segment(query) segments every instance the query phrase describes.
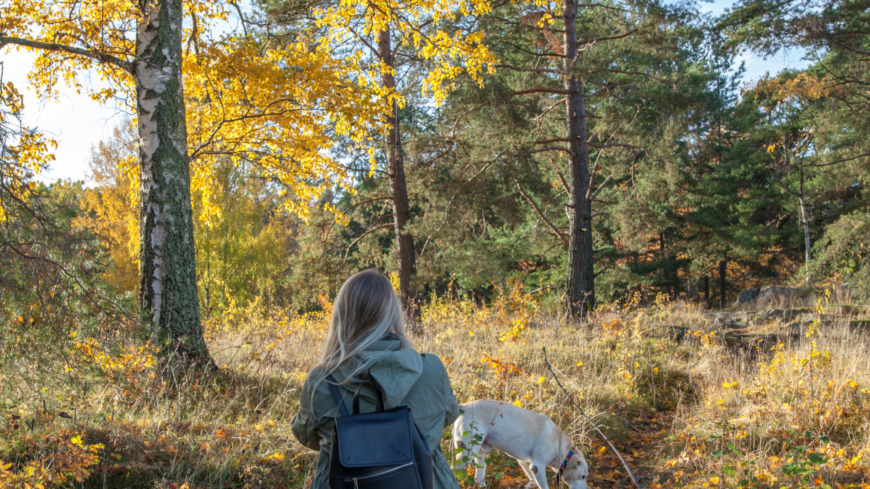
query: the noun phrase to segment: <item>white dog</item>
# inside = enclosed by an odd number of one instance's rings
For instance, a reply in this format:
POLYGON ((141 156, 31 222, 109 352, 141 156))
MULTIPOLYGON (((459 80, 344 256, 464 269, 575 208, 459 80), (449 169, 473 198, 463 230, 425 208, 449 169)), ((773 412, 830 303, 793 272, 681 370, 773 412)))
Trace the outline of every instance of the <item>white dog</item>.
POLYGON ((588 466, 584 456, 572 443, 569 438, 549 417, 523 409, 509 403, 489 400, 477 400, 459 406, 461 414, 454 424, 453 433, 454 449, 463 449, 457 456, 457 460, 470 455, 458 468, 465 468, 469 460, 474 460, 475 464, 483 468, 476 468, 475 481, 478 486, 484 487, 486 467, 484 459, 493 448, 505 452, 516 460, 531 482, 525 488, 549 489, 545 471, 549 467, 558 473, 560 478, 573 489, 587 489, 588 466))

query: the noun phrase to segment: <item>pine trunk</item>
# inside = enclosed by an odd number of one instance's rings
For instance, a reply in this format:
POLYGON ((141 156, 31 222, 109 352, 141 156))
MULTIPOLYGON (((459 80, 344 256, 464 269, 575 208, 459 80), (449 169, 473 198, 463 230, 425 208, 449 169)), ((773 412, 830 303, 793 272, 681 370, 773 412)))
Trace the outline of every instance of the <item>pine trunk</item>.
POLYGON ((195 254, 190 187, 190 174, 182 79, 182 0, 142 0, 143 16, 137 31, 135 73, 140 144, 141 193, 140 304, 144 319, 152 326, 155 338, 161 346, 167 346, 197 358, 209 359, 201 324, 197 290, 195 254))
POLYGON ((569 317, 585 317, 587 311, 595 304, 593 248, 590 204, 587 199, 590 187, 589 160, 587 142, 587 123, 586 119, 584 86, 581 79, 575 74, 578 51, 576 32, 576 20, 577 5, 576 0, 563 0, 564 40, 564 52, 566 57, 564 63, 566 99, 566 130, 571 152, 570 159, 570 191, 568 212, 569 218, 569 241, 566 297, 567 301, 566 307, 569 317))
POLYGON ((812 282, 810 274, 811 250, 811 238, 809 226, 807 208, 805 200, 802 195, 799 199, 804 234, 805 256, 805 270, 806 276, 805 280, 807 286, 811 286, 812 282))
MULTIPOLYGON (((400 288, 400 299, 406 311, 413 313, 413 297, 410 284, 414 265, 414 248, 412 238, 405 228, 409 217, 409 203, 404 168, 403 152, 398 114, 398 105, 394 100, 387 121, 388 132, 386 140, 391 197, 393 208, 394 228, 397 250, 397 260, 400 288)), ((393 65, 390 30, 388 27, 380 33, 378 43, 379 55, 386 66, 392 69, 393 65)), ((382 75, 382 82, 385 88, 392 90, 396 88, 395 76, 390 72, 385 71, 382 75)))
POLYGON ((727 260, 723 260, 719 262, 719 283, 720 293, 719 308, 725 308, 727 304, 727 260))
POLYGON ((705 275, 703 278, 704 300, 704 307, 707 308, 710 306, 710 285, 709 276, 705 275))

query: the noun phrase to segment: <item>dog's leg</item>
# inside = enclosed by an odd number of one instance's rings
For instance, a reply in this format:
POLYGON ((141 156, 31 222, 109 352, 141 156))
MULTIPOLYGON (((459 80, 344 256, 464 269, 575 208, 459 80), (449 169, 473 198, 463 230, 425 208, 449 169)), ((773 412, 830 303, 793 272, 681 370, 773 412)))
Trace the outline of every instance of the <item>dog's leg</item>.
POLYGON ((524 486, 523 485, 524 489, 535 489, 538 487, 535 481, 535 477, 530 469, 530 463, 528 462, 518 460, 518 464, 525 474, 530 482, 524 486))
POLYGON ((540 489, 549 489, 548 483, 546 477, 546 470, 547 466, 546 463, 537 462, 533 460, 529 467, 532 477, 534 481, 540 489))
POLYGON ((475 483, 481 488, 485 487, 486 465, 486 458, 491 449, 485 445, 480 447, 476 454, 475 461, 477 466, 475 472, 475 483))

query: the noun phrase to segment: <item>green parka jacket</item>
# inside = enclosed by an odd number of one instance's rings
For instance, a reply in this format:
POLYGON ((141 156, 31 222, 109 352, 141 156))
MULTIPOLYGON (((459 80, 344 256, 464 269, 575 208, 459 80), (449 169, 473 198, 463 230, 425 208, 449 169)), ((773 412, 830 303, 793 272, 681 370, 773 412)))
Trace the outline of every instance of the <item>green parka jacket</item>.
MULTIPOLYGON (((376 343, 350 364, 337 370, 332 374, 339 383, 345 405, 350 409, 354 392, 361 383, 372 380, 382 392, 386 409, 407 405, 431 448, 435 489, 460 489, 458 484, 442 452, 440 444, 444 429, 455 421, 459 414, 458 404, 449 381, 445 367, 437 356, 419 353, 412 349, 402 349, 399 340, 384 340, 376 343), (347 377, 362 365, 367 365, 349 379, 347 377)), ((300 410, 292 422, 292 430, 295 436, 304 446, 320 452, 315 474, 312 479, 311 489, 328 489, 328 470, 331 451, 331 436, 335 418, 341 415, 326 381, 316 382, 319 377, 314 370, 306 379, 301 393, 300 410)), ((370 386, 364 386, 361 390, 360 412, 375 412, 377 400, 376 394, 370 386)))

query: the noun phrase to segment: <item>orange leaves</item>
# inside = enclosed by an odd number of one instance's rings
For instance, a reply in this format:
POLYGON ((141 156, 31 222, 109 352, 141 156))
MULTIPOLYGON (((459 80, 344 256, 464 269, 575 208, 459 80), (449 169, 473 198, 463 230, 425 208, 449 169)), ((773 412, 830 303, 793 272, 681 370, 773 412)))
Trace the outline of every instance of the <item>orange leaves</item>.
POLYGON ((770 96, 775 100, 780 102, 787 103, 790 101, 809 101, 825 97, 830 94, 832 89, 828 85, 827 80, 816 76, 807 72, 801 72, 792 77, 785 76, 773 78, 767 78, 760 80, 756 86, 756 89, 770 96))
POLYGON ((55 433, 44 434, 32 440, 30 444, 34 451, 32 459, 16 467, 11 464, 0 465, 0 487, 25 487, 34 489, 67 484, 73 481, 80 483, 90 477, 92 467, 100 461, 97 453, 104 447, 101 445, 88 445, 83 442, 81 434, 62 429, 55 433))
POLYGON ((617 333, 621 332, 624 327, 624 325, 620 318, 615 317, 608 321, 603 322, 599 325, 604 331, 613 333, 617 333))
POLYGON ((522 374, 522 370, 513 359, 509 358, 504 360, 490 356, 481 358, 480 363, 485 365, 500 378, 501 382, 505 382, 510 377, 520 375, 522 374))

